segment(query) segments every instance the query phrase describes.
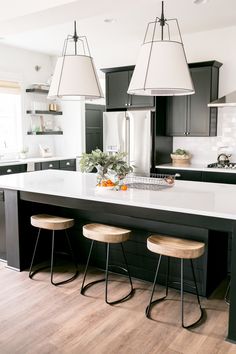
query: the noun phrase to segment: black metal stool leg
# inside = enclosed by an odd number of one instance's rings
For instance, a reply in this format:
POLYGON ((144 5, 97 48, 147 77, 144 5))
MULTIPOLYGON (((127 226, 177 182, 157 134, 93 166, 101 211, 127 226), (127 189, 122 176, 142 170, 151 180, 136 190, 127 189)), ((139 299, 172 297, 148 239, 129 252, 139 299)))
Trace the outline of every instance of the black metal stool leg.
POLYGON ((184 315, 183 300, 182 289, 183 285, 182 284, 183 280, 182 276, 183 270, 182 271, 183 263, 181 258, 181 313, 182 327, 186 329, 187 329, 199 323, 203 316, 203 310, 201 306, 199 294, 197 286, 196 278, 192 259, 190 259, 191 266, 193 277, 194 282, 195 286, 197 299, 200 311, 200 317, 193 323, 187 326, 184 325, 184 315))
POLYGON ((110 245, 108 242, 106 245, 106 261, 105 278, 105 302, 108 304, 110 304, 107 297, 108 289, 108 283, 109 267, 109 257, 110 245))
POLYGON ((54 236, 55 232, 53 229, 52 234, 52 239, 51 254, 51 268, 50 266, 51 270, 51 282, 53 285, 57 285, 57 284, 53 282, 53 273, 54 257, 54 236))
POLYGON ((107 247, 106 268, 106 278, 105 276, 106 283, 105 296, 105 300, 107 304, 112 305, 122 302, 126 300, 132 296, 134 291, 130 274, 127 261, 122 243, 120 243, 123 255, 124 261, 126 268, 125 268, 118 266, 112 266, 121 269, 128 275, 130 283, 131 289, 129 293, 123 297, 117 300, 112 301, 108 301, 108 283, 109 265, 109 257, 110 245, 108 242, 107 247))
POLYGON ((35 272, 32 272, 33 265, 36 252, 38 244, 39 238, 41 232, 41 228, 40 230, 39 228, 38 233, 35 245, 33 254, 30 267, 29 274, 29 278, 32 278, 35 272))
POLYGON ((68 245, 69 250, 71 255, 72 261, 73 261, 75 266, 76 272, 74 276, 74 278, 77 277, 78 273, 78 266, 75 255, 74 254, 71 244, 67 231, 66 229, 65 232, 65 233, 68 245))
POLYGON ((184 261, 181 257, 181 319, 182 327, 184 327, 184 261))
POLYGON ((150 318, 150 314, 151 308, 153 304, 158 302, 159 301, 163 300, 166 296, 163 298, 153 301, 152 301, 155 289, 155 287, 160 266, 162 257, 162 255, 160 255, 159 258, 157 265, 157 266, 154 279, 153 284, 151 295, 150 299, 149 304, 146 309, 145 314, 146 312, 146 317, 149 318, 150 318))
POLYGON ((74 262, 76 270, 74 275, 71 277, 65 280, 58 282, 54 282, 53 280, 54 264, 54 260, 55 236, 55 232, 53 229, 52 237, 52 241, 51 260, 51 283, 56 286, 71 282, 72 281, 78 276, 78 270, 77 265, 71 245, 68 235, 67 231, 65 229, 65 233, 67 241, 71 255, 72 259, 74 262))
POLYGON ((87 260, 86 266, 85 269, 83 280, 80 292, 83 296, 84 295, 87 289, 94 284, 101 282, 105 280, 105 277, 104 279, 100 279, 89 283, 85 285, 84 286, 86 278, 89 264, 93 248, 94 244, 94 240, 92 240, 89 253, 87 260))
POLYGON ((134 290, 133 287, 132 281, 129 268, 126 255, 125 256, 124 248, 122 243, 120 243, 123 255, 123 256, 125 263, 126 268, 129 279, 130 284, 131 288, 131 292, 134 290))
POLYGON ((166 282, 166 292, 165 299, 168 295, 169 285, 169 274, 170 262, 170 258, 171 257, 167 256, 167 267, 166 282))

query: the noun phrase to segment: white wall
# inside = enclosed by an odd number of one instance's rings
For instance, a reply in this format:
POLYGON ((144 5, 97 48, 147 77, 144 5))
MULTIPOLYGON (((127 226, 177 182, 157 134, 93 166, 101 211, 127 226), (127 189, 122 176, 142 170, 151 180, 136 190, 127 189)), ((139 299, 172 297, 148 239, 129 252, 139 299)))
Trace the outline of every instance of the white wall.
POLYGON ((60 103, 63 114, 61 121, 61 126, 63 131, 63 135, 59 137, 59 139, 55 140, 55 150, 58 156, 80 156, 85 150, 85 101, 61 101, 60 103))

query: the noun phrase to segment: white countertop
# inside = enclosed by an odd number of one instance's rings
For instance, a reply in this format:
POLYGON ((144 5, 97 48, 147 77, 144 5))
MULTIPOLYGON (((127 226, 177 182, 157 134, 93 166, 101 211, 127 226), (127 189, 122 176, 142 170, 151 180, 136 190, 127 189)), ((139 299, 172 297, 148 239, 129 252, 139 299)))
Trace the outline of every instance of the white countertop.
POLYGON ((0 188, 10 189, 29 192, 39 193, 57 196, 63 196, 94 201, 98 201, 139 207, 179 212, 223 218, 236 220, 236 186, 223 184, 186 181, 176 181, 174 186, 162 190, 152 191, 154 190, 129 189, 125 191, 106 190, 106 188, 96 187, 96 175, 72 171, 52 170, 45 170, 28 173, 23 173, 4 176, 0 176, 0 188))
POLYGON ((191 170, 209 172, 215 172, 232 173, 236 173, 236 167, 235 169, 229 168, 209 168, 205 166, 207 165, 195 164, 191 164, 188 166, 174 166, 170 163, 168 164, 166 164, 156 165, 155 168, 163 168, 172 169, 191 170))

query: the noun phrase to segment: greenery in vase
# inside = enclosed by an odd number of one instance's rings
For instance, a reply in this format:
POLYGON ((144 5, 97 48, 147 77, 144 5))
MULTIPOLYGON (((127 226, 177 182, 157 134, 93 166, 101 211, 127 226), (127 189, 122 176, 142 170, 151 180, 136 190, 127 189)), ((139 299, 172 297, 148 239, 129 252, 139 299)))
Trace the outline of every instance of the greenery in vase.
POLYGON ((100 149, 97 149, 88 154, 83 152, 80 162, 80 168, 82 172, 91 172, 95 168, 97 169, 97 173, 99 174, 101 178, 106 178, 106 176, 110 171, 113 175, 115 171, 115 173, 120 179, 124 178, 127 174, 133 171, 133 168, 127 164, 128 163, 124 160, 127 155, 128 154, 119 152, 113 154, 109 154, 101 151, 100 149))

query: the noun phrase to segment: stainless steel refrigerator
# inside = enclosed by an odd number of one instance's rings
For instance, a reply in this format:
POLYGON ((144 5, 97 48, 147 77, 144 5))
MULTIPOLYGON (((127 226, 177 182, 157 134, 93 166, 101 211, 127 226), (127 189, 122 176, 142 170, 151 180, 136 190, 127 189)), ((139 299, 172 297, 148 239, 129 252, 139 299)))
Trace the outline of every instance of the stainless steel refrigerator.
POLYGON ((152 156, 152 138, 151 115, 153 113, 149 110, 139 110, 134 111, 130 111, 103 112, 103 151, 113 153, 118 151, 127 153, 127 162, 134 166, 134 172, 138 174, 146 174, 150 173, 152 156))

